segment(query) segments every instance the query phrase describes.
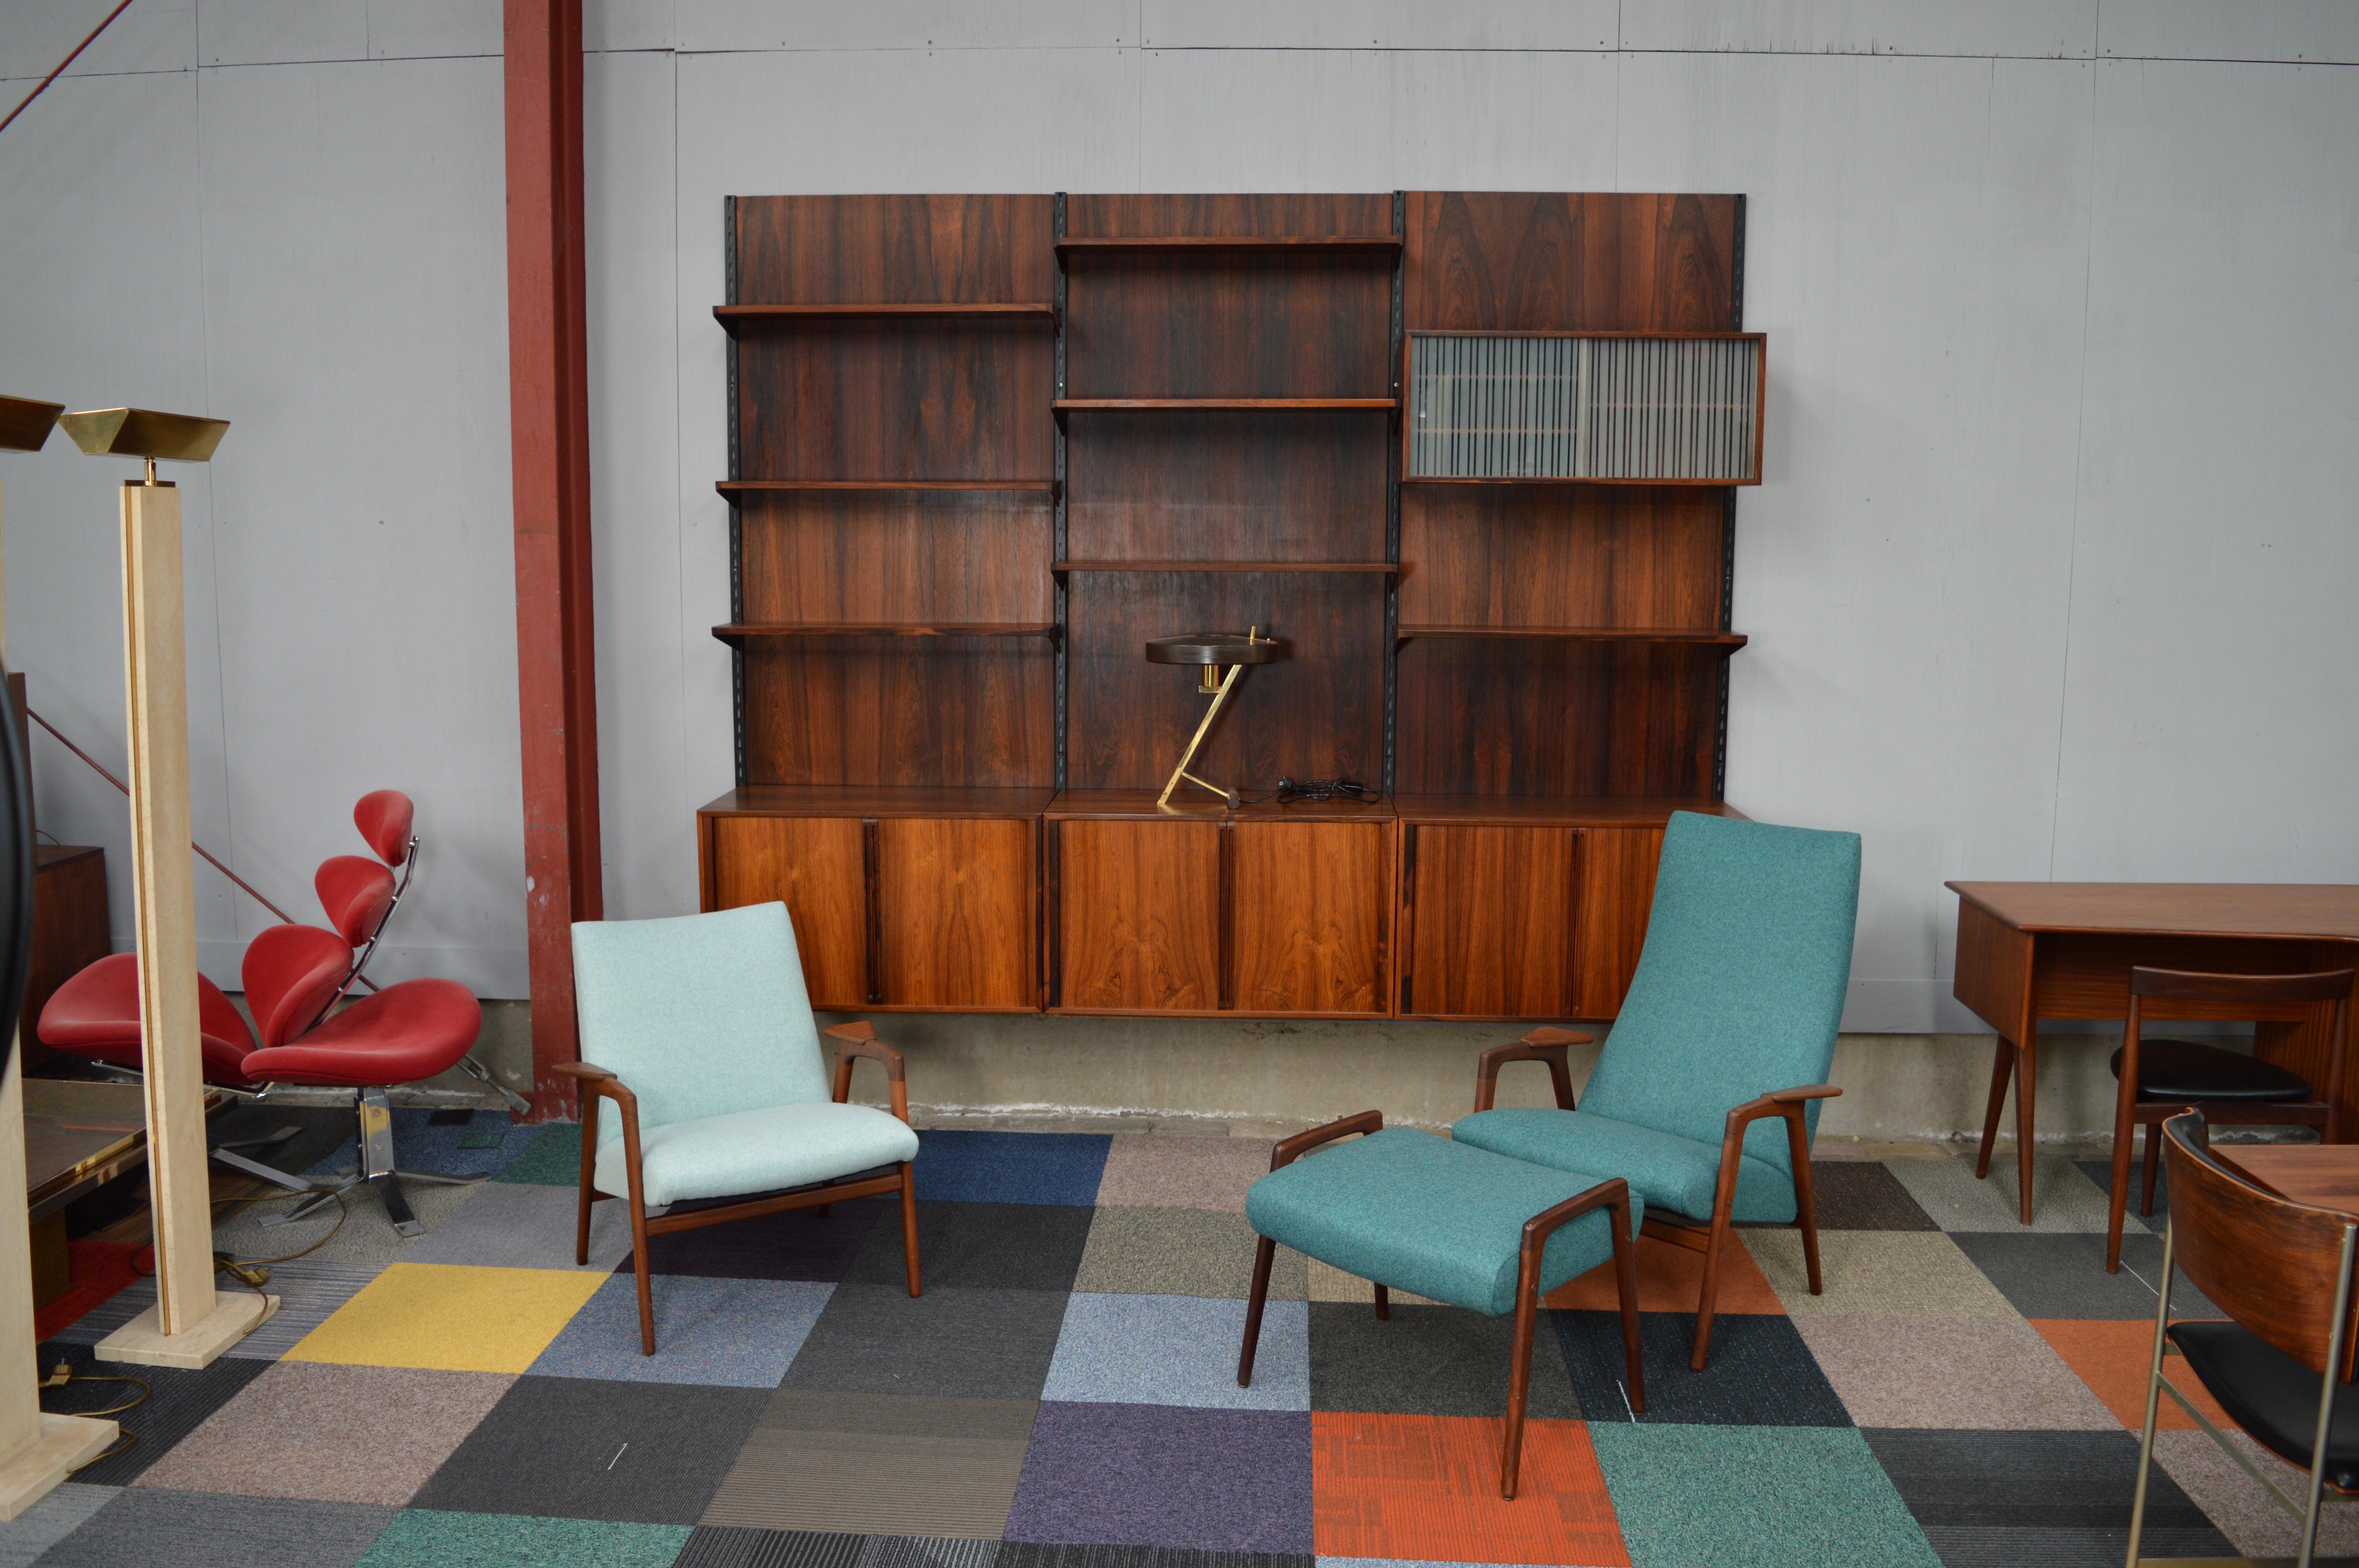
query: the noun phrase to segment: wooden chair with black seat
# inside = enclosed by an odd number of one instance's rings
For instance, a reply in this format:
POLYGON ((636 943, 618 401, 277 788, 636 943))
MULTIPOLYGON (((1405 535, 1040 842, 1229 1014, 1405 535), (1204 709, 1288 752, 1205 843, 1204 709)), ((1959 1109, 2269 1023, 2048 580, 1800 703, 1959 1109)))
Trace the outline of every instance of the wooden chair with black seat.
POLYGON ((2321 1508, 2330 1488, 2341 1499, 2359 1493, 2359 1402, 2347 1398, 2354 1351, 2353 1280, 2359 1251, 2359 1222, 2349 1213, 2288 1201, 2229 1171, 2208 1152, 2208 1130, 2201 1113, 2183 1110, 2162 1124, 2170 1185, 2169 1215, 2128 1545, 2127 1563, 2202 1563, 2223 1568, 2248 1559, 2151 1559, 2140 1553, 2160 1397, 2167 1393, 2300 1525, 2299 1568, 2314 1563, 2321 1508), (2164 1357, 2173 1349, 2182 1356, 2194 1378, 2246 1434, 2308 1475, 2307 1499, 2298 1504, 2163 1373, 2164 1357), (2170 1321, 2171 1293, 2180 1275, 2227 1319, 2170 1321))
POLYGON ((2316 1126, 2329 1144, 2345 1141, 2342 1107, 2349 1047, 2348 1016, 2354 970, 2288 975, 2217 974, 2133 968, 2124 1043, 2110 1064, 2118 1082, 2110 1187, 2106 1271, 2118 1273, 2135 1128, 2147 1127, 2140 1215, 2153 1214, 2162 1125, 2183 1109, 2200 1109, 2211 1123, 2316 1126), (2161 1002, 2181 1017, 2292 1019, 2310 1010, 2331 1010, 2325 1095, 2321 1098, 2308 1080, 2280 1065, 2223 1047, 2190 1041, 2143 1037, 2147 1002, 2161 1002))
POLYGON ((587 1264, 592 1205, 609 1197, 625 1199, 630 1212, 643 1355, 656 1353, 648 1245, 650 1237, 791 1210, 898 1193, 908 1293, 920 1294, 912 1164, 920 1141, 909 1123, 903 1059, 863 1022, 826 1029, 839 1052, 832 1091, 787 906, 776 902, 722 912, 657 920, 577 923, 572 926, 579 1037, 589 1061, 560 1064, 557 1070, 580 1081, 583 1100, 576 1263, 587 1264), (853 1067, 860 1056, 881 1062, 889 1080, 892 1113, 848 1103, 853 1067), (618 1126, 600 1130, 599 1099, 615 1102, 618 1126), (703 1203, 649 1217, 647 1208, 703 1203))

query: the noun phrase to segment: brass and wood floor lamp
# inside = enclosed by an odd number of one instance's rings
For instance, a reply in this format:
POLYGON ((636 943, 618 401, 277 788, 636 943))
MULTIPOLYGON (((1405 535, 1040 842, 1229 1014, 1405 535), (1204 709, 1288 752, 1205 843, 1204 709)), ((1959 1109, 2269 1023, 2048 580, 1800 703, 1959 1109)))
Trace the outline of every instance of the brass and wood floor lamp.
POLYGON ((149 1181, 156 1249, 157 1304, 100 1341, 94 1354, 101 1359, 189 1368, 206 1367, 277 1309, 277 1297, 215 1291, 194 925, 179 491, 156 475, 157 460, 208 461, 229 427, 225 421, 126 408, 66 414, 60 422, 85 454, 143 458, 146 475, 121 487, 126 701, 135 921, 139 975, 149 1181))
MULTIPOLYGON (((0 1078, 0 1520, 14 1519, 118 1438, 118 1422, 108 1419, 44 1413, 39 1407, 36 1311, 33 1300, 20 1049, 11 1049, 0 1078)), ((44 444, 63 406, 0 395, 0 450, 36 451, 44 444)), ((0 664, 5 661, 5 503, 0 501, 0 664)))

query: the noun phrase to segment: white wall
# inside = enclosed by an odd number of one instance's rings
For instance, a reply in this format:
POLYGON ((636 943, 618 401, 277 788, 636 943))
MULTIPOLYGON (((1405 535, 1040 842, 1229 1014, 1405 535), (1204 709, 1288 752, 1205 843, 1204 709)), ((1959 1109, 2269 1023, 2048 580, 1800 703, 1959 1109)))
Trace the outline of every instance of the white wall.
MULTIPOLYGON (((1520 189, 1739 190, 1750 196, 1745 323, 1772 336, 1768 481, 1741 498, 1728 795, 1756 816, 1862 830, 1868 862, 1851 1028, 1977 1028, 1947 997, 1955 877, 2357 881, 2359 589, 2359 8, 2333 0, 1694 2, 1063 0, 777 5, 769 0, 589 0, 589 223, 602 769, 609 913, 646 916, 694 907, 692 809, 730 783, 726 573, 721 253, 723 196, 802 191, 1520 189)), ((400 960, 519 993, 521 908, 506 421, 496 0, 143 0, 0 144, 0 388, 80 403, 147 402, 233 418, 221 460, 188 485, 198 821, 210 844, 289 900, 318 857, 350 848, 343 803, 383 781, 411 787, 442 850, 400 960)), ((10 493, 10 637, 43 710, 114 759, 122 718, 109 466, 57 451, 0 462, 10 493)), ((38 75, 106 8, 101 0, 49 0, 0 14, 0 76, 38 75)), ((44 819, 73 839, 122 845, 117 799, 38 741, 44 819)), ((201 918, 217 973, 256 922, 210 881, 201 918)))

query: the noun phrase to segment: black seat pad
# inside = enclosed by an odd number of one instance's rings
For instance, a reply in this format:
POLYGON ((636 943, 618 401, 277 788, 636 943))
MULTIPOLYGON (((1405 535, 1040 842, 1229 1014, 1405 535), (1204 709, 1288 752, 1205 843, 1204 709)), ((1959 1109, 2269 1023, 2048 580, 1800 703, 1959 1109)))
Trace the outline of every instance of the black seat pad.
MULTIPOLYGON (((2312 1452, 2322 1378, 2236 1324, 2223 1321, 2184 1321, 2171 1325, 2168 1333, 2201 1382, 2241 1428, 2280 1457, 2307 1471, 2312 1452)), ((2359 1487, 2359 1389, 2346 1383, 2339 1389, 2328 1443, 2327 1484, 2345 1492, 2359 1487)))
MULTIPOLYGON (((2148 1038, 2140 1043, 2139 1100, 2278 1102, 2314 1099, 2309 1082, 2281 1066, 2237 1052, 2190 1041, 2148 1038)), ((2120 1076, 2122 1051, 2116 1050, 2109 1064, 2115 1078, 2120 1076)))

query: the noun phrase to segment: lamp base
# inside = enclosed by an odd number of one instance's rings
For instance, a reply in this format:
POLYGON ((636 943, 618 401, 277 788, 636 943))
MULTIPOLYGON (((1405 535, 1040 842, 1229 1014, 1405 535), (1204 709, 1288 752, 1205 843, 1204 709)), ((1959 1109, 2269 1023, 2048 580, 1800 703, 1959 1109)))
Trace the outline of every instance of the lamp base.
POLYGON ((277 1311, 281 1298, 270 1295, 256 1295, 241 1291, 221 1292, 212 1312, 179 1335, 166 1334, 162 1329, 159 1305, 150 1307, 101 1340, 92 1352, 95 1359, 201 1370, 277 1311))
POLYGON ((119 1424, 114 1420, 43 1412, 37 1435, 0 1463, 0 1521, 13 1521, 60 1484, 70 1474, 114 1444, 119 1437, 119 1424))

